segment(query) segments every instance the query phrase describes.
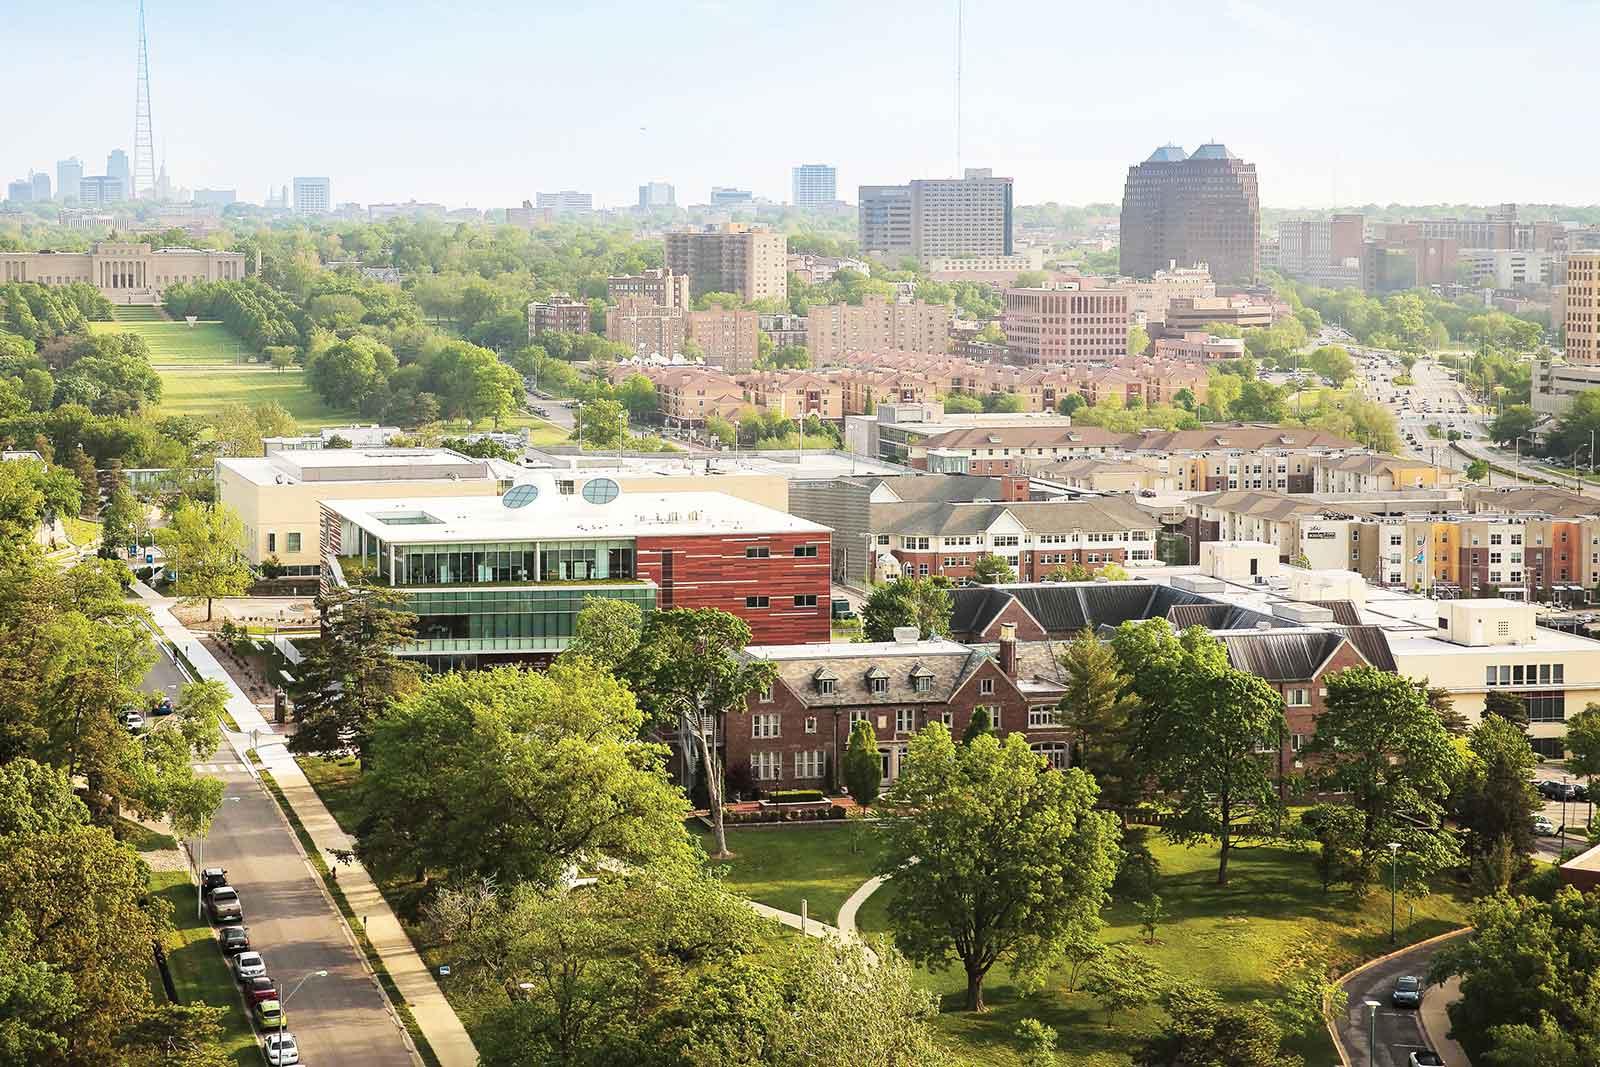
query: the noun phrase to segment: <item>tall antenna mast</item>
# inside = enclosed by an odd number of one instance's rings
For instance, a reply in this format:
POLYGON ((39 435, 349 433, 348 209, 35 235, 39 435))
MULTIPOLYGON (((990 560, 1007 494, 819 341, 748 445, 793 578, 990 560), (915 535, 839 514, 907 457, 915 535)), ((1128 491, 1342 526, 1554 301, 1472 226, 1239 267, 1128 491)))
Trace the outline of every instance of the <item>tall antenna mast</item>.
POLYGON ((136 97, 136 119, 132 176, 132 197, 137 199, 141 192, 153 192, 156 181, 151 113, 147 42, 145 26, 144 1, 140 0, 139 10, 136 97))
POLYGON ((964 28, 963 24, 964 0, 957 0, 956 53, 955 76, 955 147, 956 165, 953 177, 962 177, 962 69, 964 28))

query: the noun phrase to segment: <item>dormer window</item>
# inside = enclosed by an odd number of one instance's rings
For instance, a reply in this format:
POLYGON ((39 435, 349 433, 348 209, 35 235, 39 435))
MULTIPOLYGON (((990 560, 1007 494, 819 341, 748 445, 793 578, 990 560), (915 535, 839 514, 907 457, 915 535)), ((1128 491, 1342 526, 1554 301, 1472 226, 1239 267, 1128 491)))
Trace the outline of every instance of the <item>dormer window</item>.
POLYGON ((838 680, 838 676, 827 667, 821 667, 813 675, 814 684, 817 692, 822 695, 831 695, 835 693, 838 680))
POLYGON ((926 693, 931 691, 933 676, 932 671, 919 663, 912 671, 910 678, 913 692, 926 693))
POLYGON ((873 666, 866 673, 866 678, 869 690, 873 695, 882 695, 887 694, 889 687, 889 678, 887 673, 877 666, 873 666))

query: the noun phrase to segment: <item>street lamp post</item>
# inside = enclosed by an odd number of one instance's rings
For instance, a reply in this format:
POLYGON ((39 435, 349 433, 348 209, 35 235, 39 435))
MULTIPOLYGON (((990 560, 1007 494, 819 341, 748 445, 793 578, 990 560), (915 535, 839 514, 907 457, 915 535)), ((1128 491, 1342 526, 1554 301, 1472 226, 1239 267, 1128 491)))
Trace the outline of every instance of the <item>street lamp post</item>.
POLYGON ((1391 853, 1391 924, 1390 943, 1394 944, 1396 940, 1396 908, 1397 886, 1397 858, 1401 845, 1397 842, 1388 842, 1387 847, 1391 853))
POLYGON ((1562 825, 1560 831, 1560 854, 1564 857, 1567 819, 1568 782, 1570 781, 1570 776, 1564 774, 1561 779, 1562 783, 1562 825))
POLYGON ((1513 468, 1514 478, 1520 478, 1520 441, 1527 440, 1532 444, 1536 444, 1536 440, 1532 436, 1522 435, 1518 435, 1514 441, 1514 466, 1513 468))
POLYGON ((325 970, 319 970, 305 974, 290 992, 280 1002, 279 1022, 277 1029, 281 1060, 281 1050, 287 1004, 294 994, 312 977, 327 977, 329 972, 325 970))
POLYGON ((1369 1013, 1369 1043, 1368 1048, 1369 1056, 1368 1061, 1369 1067, 1376 1067, 1376 1014, 1381 1002, 1373 999, 1367 999, 1364 1003, 1369 1013))

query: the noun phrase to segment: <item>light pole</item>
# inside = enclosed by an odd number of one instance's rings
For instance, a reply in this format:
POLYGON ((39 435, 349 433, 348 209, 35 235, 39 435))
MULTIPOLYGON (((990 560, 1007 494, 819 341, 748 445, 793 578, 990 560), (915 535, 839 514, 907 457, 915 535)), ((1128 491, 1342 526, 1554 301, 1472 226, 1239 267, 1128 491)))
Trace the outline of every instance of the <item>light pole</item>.
POLYGON ((305 974, 290 992, 280 1002, 279 1022, 277 1029, 281 1059, 282 1055, 281 1050, 287 1004, 294 994, 312 977, 327 977, 329 972, 325 970, 319 970, 305 974))
POLYGON ((1560 855, 1564 856, 1565 848, 1565 839, 1567 819, 1567 805, 1569 776, 1564 774, 1562 778, 1562 825, 1560 831, 1560 855))
POLYGON ((1394 944, 1396 940, 1396 907, 1397 885, 1397 859, 1401 844, 1397 842, 1388 842, 1387 847, 1391 853, 1391 924, 1390 943, 1394 944))
POLYGON ((1367 999, 1364 1003, 1369 1012, 1369 1043, 1368 1047, 1369 1055, 1368 1063, 1370 1067, 1376 1067, 1376 1014, 1381 1002, 1373 999, 1367 999))
POLYGON ((1536 444, 1536 440, 1532 436, 1522 435, 1518 435, 1514 441, 1514 469, 1513 467, 1514 478, 1520 478, 1520 441, 1527 440, 1532 444, 1536 444))

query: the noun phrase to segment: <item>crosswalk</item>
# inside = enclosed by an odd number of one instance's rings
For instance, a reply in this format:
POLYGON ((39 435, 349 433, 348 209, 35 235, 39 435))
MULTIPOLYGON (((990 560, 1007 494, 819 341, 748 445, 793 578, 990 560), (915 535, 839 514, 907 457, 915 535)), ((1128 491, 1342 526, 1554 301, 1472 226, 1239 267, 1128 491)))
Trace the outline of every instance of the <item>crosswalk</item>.
POLYGON ((198 772, 212 774, 244 773, 245 769, 241 763, 196 763, 191 765, 194 770, 198 772))

